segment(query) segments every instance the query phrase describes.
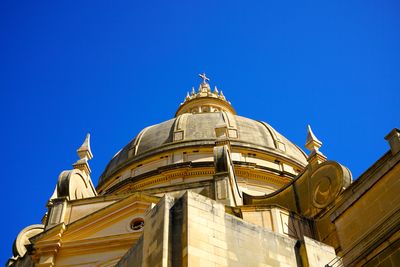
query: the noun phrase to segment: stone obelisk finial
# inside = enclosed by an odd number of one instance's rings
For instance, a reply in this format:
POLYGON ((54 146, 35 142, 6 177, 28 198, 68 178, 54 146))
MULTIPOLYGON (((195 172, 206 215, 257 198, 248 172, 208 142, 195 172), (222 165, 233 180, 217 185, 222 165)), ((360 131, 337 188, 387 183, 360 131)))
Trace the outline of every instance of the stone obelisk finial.
POLYGON ((73 164, 73 166, 75 169, 79 169, 84 171, 89 175, 91 171, 89 166, 88 161, 89 160, 93 158, 93 155, 91 151, 90 144, 90 134, 88 133, 82 145, 77 149, 77 153, 80 159, 73 164))
POLYGON ((318 164, 323 162, 326 161, 326 157, 323 153, 319 151, 319 149, 322 145, 322 143, 315 135, 312 130, 310 125, 307 126, 308 130, 305 147, 310 151, 310 153, 307 159, 310 164, 314 165, 315 163, 318 164))
POLYGON ((307 126, 308 130, 305 147, 312 152, 314 151, 318 151, 321 146, 322 146, 322 142, 315 136, 312 130, 310 125, 307 126))

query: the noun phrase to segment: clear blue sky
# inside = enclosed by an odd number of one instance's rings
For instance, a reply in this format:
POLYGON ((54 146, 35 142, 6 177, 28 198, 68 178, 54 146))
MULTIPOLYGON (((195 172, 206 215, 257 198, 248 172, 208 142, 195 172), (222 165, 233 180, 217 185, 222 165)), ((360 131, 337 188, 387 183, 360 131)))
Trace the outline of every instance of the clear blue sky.
POLYGON ((2 247, 0 261, 4 263, 11 254, 12 242, 22 228, 28 225, 38 223, 46 210, 45 205, 53 191, 61 170, 69 169, 77 157, 75 152, 89 131, 92 135, 92 176, 95 184, 110 158, 144 127, 170 119, 191 87, 199 84, 198 72, 206 72, 211 79, 211 86, 217 85, 225 94, 240 115, 267 122, 292 141, 302 147, 306 137, 306 124, 311 123, 315 133, 324 144, 321 150, 329 159, 336 160, 351 169, 356 178, 389 149, 384 137, 393 127, 399 127, 400 81, 400 3, 396 1, 183 1, 15 1, 5 0, 0 2, 0 88, 2 193, 0 197, 2 215, 1 226, 2 247))

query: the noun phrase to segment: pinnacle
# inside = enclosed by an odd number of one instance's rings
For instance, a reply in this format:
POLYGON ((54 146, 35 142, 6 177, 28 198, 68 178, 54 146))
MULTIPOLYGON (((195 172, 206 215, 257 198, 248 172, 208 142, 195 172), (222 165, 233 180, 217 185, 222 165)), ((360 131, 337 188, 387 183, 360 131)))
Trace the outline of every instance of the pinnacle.
POLYGON ((78 148, 77 153, 80 159, 82 159, 86 157, 88 160, 92 159, 93 155, 91 151, 90 144, 90 133, 88 133, 82 145, 78 148))

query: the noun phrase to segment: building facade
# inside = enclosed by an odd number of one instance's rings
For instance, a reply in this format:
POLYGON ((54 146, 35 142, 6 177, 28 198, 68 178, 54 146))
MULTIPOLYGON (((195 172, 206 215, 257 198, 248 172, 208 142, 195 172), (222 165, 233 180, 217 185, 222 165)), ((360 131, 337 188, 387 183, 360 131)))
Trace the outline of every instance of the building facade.
POLYGON ((391 148, 356 180, 352 182, 351 171, 337 162, 328 160, 319 149, 322 145, 309 126, 306 141, 307 154, 267 123, 239 116, 221 91, 211 89, 206 76, 201 74, 202 81, 197 91, 193 88, 179 107, 173 119, 145 128, 112 158, 100 178, 96 188, 91 181, 89 161, 92 157, 89 134, 78 151, 79 158, 73 165, 73 170, 61 171, 54 192, 47 204, 48 211, 40 224, 29 225, 19 233, 13 246, 13 256, 6 263, 10 266, 266 266, 400 266, 400 130, 394 129, 385 137, 391 148))

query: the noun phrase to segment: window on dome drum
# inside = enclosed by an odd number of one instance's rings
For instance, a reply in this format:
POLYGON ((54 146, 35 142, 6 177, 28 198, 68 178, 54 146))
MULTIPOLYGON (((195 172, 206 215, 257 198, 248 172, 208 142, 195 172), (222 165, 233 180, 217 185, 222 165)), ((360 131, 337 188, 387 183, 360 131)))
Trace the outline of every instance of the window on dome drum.
POLYGON ((206 106, 207 107, 203 107, 202 110, 202 112, 209 112, 210 110, 210 108, 206 106))
POLYGON ((144 226, 144 222, 143 218, 135 218, 130 224, 130 226, 133 231, 137 231, 141 230, 144 226))

